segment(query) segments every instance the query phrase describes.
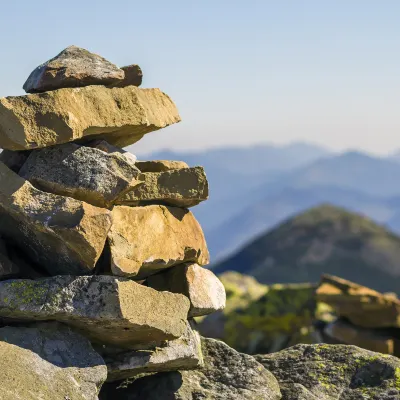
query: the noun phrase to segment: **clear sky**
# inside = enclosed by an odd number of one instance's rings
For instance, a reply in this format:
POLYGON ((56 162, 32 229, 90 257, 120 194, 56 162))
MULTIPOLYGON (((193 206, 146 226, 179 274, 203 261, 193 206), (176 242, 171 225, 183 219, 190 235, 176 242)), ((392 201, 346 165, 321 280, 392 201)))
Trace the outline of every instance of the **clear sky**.
POLYGON ((384 154, 400 148, 400 0, 240 0, 153 0, 139 1, 71 0, 67 1, 25 0, 1 1, 0 21, 1 37, 0 96, 23 94, 22 85, 33 68, 55 55, 68 45, 75 44, 100 54, 121 66, 131 63, 138 63, 144 71, 143 87, 159 87, 171 96, 178 106, 183 120, 180 124, 149 135, 136 146, 138 152, 162 149, 194 149, 228 145, 248 145, 261 142, 285 143, 300 140, 321 144, 339 150, 349 148, 384 154))

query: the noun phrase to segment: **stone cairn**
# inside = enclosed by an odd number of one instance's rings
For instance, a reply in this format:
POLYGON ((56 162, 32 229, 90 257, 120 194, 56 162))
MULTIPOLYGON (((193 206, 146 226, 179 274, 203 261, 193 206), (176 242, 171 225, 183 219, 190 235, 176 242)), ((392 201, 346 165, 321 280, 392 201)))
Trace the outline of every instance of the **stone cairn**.
POLYGON ((194 329, 193 317, 208 315, 225 307, 225 291, 223 285, 211 271, 202 267, 209 263, 209 255, 202 229, 188 208, 208 199, 208 183, 202 167, 190 167, 182 161, 137 161, 136 156, 121 149, 138 141, 146 134, 180 122, 178 110, 169 97, 158 89, 138 89, 142 81, 142 70, 136 65, 119 68, 103 58, 73 45, 33 71, 23 87, 29 95, 0 99, 0 174, 0 316, 2 323, 0 330, 1 365, 6 369, 13 363, 12 376, 2 390, 13 398, 30 399, 32 392, 41 393, 42 399, 95 399, 104 381, 117 381, 144 373, 197 369, 203 365, 200 337, 194 329), (48 392, 54 392, 54 397, 46 397, 48 392), (26 368, 34 362, 35 368, 26 368))

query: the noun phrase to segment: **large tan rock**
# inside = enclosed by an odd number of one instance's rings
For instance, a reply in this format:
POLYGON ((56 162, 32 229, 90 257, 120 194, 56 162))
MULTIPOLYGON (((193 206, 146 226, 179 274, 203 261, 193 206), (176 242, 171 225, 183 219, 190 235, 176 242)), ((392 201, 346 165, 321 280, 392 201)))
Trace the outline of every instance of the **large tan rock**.
POLYGON ((26 327, 0 327, 0 367, 2 372, 0 378, 0 400, 97 400, 99 391, 107 376, 107 369, 103 359, 93 349, 89 341, 62 324, 50 323, 43 323, 32 326, 26 327))
POLYGON ((111 255, 111 268, 114 275, 132 277, 136 279, 142 279, 159 271, 184 262, 195 262, 201 265, 206 265, 209 261, 209 255, 203 232, 199 224, 191 212, 186 209, 156 205, 141 207, 115 206, 112 212, 113 223, 108 235, 108 239, 111 255))
POLYGON ((59 276, 37 280, 12 280, 0 282, 0 316, 11 319, 35 321, 56 320, 73 326, 94 342, 135 349, 139 345, 156 345, 165 340, 178 339, 186 331, 186 321, 190 303, 184 295, 156 291, 131 280, 102 275, 98 276, 59 276))
POLYGON ((127 146, 140 140, 146 133, 160 129, 180 121, 179 115, 175 105, 169 97, 158 89, 140 89, 134 86, 128 86, 124 88, 107 88, 103 86, 88 86, 83 88, 61 89, 49 92, 24 96, 0 98, 0 147, 5 149, 18 150, 41 148, 83 139, 87 140, 100 139, 105 139, 111 144, 121 147, 127 146))
POLYGON ((183 294, 188 297, 191 303, 191 307, 189 313, 189 317, 196 317, 210 314, 224 309, 226 304, 226 296, 225 289, 221 281, 217 278, 213 272, 196 264, 182 264, 171 268, 158 274, 150 276, 147 280, 148 286, 160 291, 166 291, 183 294))
POLYGON ((186 332, 178 339, 166 342, 163 346, 150 350, 139 350, 121 353, 111 356, 105 357, 108 370, 108 374, 107 381, 116 381, 136 376, 142 373, 146 373, 181 370, 191 370, 199 368, 203 365, 200 337, 198 333, 194 331, 188 322, 186 332))
POLYGON ((176 169, 163 172, 149 172, 140 174, 137 179, 132 184, 132 188, 126 194, 121 196, 116 202, 116 204, 134 206, 152 204, 163 204, 171 206, 188 208, 196 205, 208 199, 208 183, 203 167, 196 167, 194 168, 176 169))
POLYGON ((340 316, 346 318, 354 324, 361 327, 370 328, 400 327, 400 301, 392 296, 387 296, 364 286, 330 275, 324 275, 316 292, 316 296, 318 301, 325 303, 334 308, 335 312, 340 316))
POLYGON ((33 261, 45 269, 51 274, 80 274, 91 273, 102 252, 111 223, 110 213, 107 209, 98 208, 78 200, 43 192, 35 188, 28 182, 16 174, 0 162, 0 234, 14 242, 33 261))
POLYGON ((55 57, 36 68, 29 76, 23 87, 26 92, 31 93, 41 92, 63 88, 83 87, 90 85, 107 85, 123 81, 125 77, 124 71, 102 57, 87 50, 76 46, 69 46, 55 57))
POLYGON ((134 184, 140 172, 131 161, 119 152, 108 153, 96 148, 81 146, 74 143, 68 143, 47 148, 32 151, 29 157, 20 170, 19 175, 30 181, 36 187, 47 192, 73 197, 99 207, 110 208, 118 198, 124 195, 134 184))
POLYGON ((182 161, 160 160, 152 160, 150 161, 136 161, 136 165, 141 172, 163 172, 172 170, 177 169, 189 168, 188 164, 182 161))

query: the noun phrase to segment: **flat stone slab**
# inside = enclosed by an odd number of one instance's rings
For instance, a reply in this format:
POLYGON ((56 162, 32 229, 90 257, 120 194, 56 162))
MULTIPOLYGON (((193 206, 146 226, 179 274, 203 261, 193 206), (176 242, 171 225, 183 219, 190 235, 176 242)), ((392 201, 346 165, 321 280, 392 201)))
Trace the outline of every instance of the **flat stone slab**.
POLYGON ((158 205, 151 205, 143 207, 137 207, 115 206, 112 211, 113 224, 108 234, 108 240, 111 256, 111 270, 114 275, 130 277, 137 279, 143 279, 164 269, 186 262, 195 262, 201 265, 206 265, 209 261, 209 255, 203 232, 199 224, 191 212, 185 209, 158 205))
POLYGON ((215 275, 212 271, 195 264, 181 264, 168 269, 160 273, 151 276, 147 278, 147 285, 159 291, 166 291, 183 294, 188 297, 191 303, 189 314, 190 317, 196 317, 210 314, 224 309, 226 304, 226 296, 225 289, 221 281, 215 275))
POLYGON ((162 341, 176 339, 183 335, 186 329, 186 320, 190 304, 186 296, 165 292, 159 292, 130 280, 103 275, 78 277, 70 276, 59 276, 37 280, 10 280, 0 282, 0 317, 34 321, 56 320, 73 326, 94 342, 108 344, 119 347, 135 349, 139 345, 158 344, 162 341))
POLYGON ((187 370, 191 370, 199 368, 203 366, 200 337, 198 333, 192 330, 188 322, 186 332, 180 338, 165 343, 163 347, 158 347, 153 350, 140 350, 118 354, 117 355, 105 357, 108 370, 108 374, 107 381, 116 381, 134 377, 142 373, 148 373, 166 371, 187 370))
POLYGON ((134 185, 140 172, 131 161, 118 152, 108 153, 96 148, 81 146, 74 143, 69 143, 32 151, 18 174, 28 180, 36 187, 44 191, 74 198, 99 207, 109 208, 134 185))
POLYGON ((163 172, 172 170, 177 169, 189 168, 188 164, 182 161, 164 160, 139 161, 139 159, 136 163, 136 167, 137 166, 141 172, 163 172))
POLYGON ((35 188, 27 181, 16 174, 0 162, 0 234, 14 243, 34 262, 53 275, 60 274, 91 274, 102 252, 111 223, 110 211, 70 198, 43 192, 35 188))
POLYGON ((0 399, 5 400, 57 400, 97 400, 99 391, 107 376, 107 368, 101 356, 94 351, 89 341, 66 326, 55 323, 43 323, 28 327, 6 327, 0 328, 0 367, 2 371, 0 378, 0 399))
POLYGON ((23 96, 0 98, 0 148, 12 150, 26 150, 46 147, 78 140, 87 141, 98 139, 103 139, 116 146, 125 147, 138 141, 147 133, 160 129, 180 121, 180 117, 177 108, 170 98, 158 89, 140 89, 134 86, 128 86, 124 88, 107 88, 103 86, 89 86, 81 88, 69 88, 56 90, 49 92, 23 96))
POLYGON ((124 71, 102 57, 87 50, 76 46, 69 46, 55 57, 40 65, 32 72, 23 86, 23 89, 28 93, 35 93, 49 91, 57 89, 66 88, 82 87, 92 85, 108 85, 123 81, 125 77, 124 71))
POLYGON ((207 178, 202 167, 197 167, 193 168, 175 169, 162 172, 149 172, 140 174, 135 182, 132 183, 132 188, 124 195, 117 200, 115 204, 134 206, 152 204, 162 204, 171 206, 188 208, 197 205, 201 202, 207 200, 209 194, 207 178))
POLYGON ((274 376, 251 356, 239 353, 232 349, 224 343, 218 340, 202 338, 202 347, 204 359, 204 367, 198 370, 190 371, 163 372, 137 379, 132 383, 119 387, 121 383, 110 383, 104 385, 99 397, 100 400, 157 400, 161 399, 178 400, 208 399, 213 400, 281 400, 281 395, 278 383, 274 376))

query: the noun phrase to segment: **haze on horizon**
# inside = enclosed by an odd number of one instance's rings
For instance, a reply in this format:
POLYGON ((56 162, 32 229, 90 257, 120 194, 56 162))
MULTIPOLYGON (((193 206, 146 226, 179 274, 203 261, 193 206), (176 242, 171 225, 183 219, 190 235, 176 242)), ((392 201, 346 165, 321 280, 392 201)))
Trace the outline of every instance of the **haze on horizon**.
POLYGON ((214 1, 190 2, 179 0, 166 3, 160 0, 141 2, 124 0, 111 4, 105 1, 69 1, 61 10, 48 0, 16 0, 3 4, 0 19, 4 37, 2 53, 0 96, 21 95, 23 83, 34 68, 69 45, 74 44, 100 54, 120 66, 136 62, 142 67, 144 75, 143 87, 159 87, 173 98, 179 108, 183 120, 180 124, 148 135, 131 150, 141 153, 169 148, 173 150, 252 145, 259 143, 281 144, 300 141, 314 143, 336 150, 355 149, 383 155, 400 149, 400 48, 399 1, 389 0, 380 3, 372 0, 341 0, 321 2, 316 0, 258 1, 214 1))

